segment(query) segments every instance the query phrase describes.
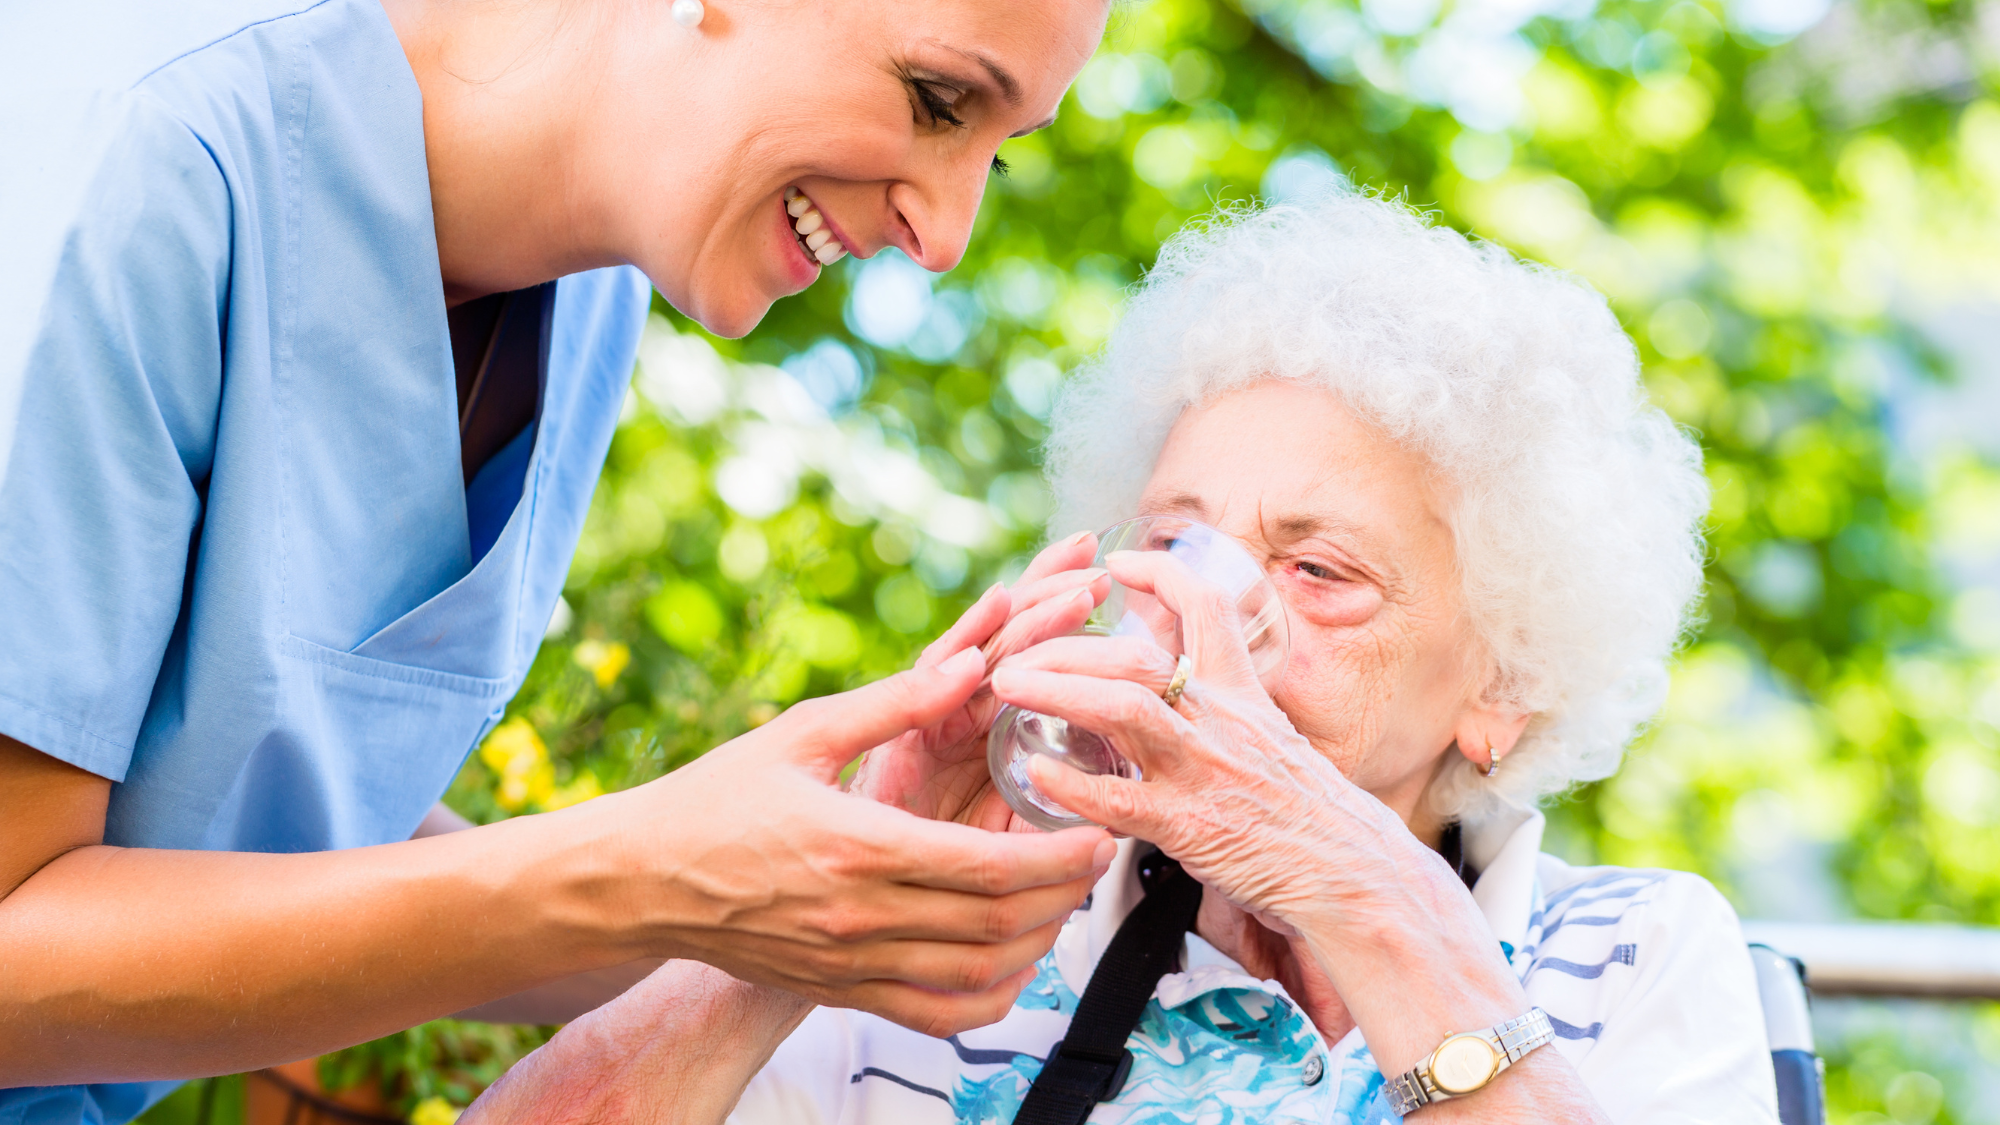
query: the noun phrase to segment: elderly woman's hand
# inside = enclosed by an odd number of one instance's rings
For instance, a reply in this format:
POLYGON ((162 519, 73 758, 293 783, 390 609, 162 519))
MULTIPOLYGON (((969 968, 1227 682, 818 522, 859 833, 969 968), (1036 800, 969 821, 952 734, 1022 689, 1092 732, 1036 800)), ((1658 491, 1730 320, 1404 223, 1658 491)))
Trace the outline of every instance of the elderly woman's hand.
MULTIPOLYGON (((1110 574, 1125 586, 1152 594, 1178 618, 1193 673, 1176 709, 1161 699, 1177 659, 1141 639, 1081 637, 1056 638, 1006 661, 993 678, 994 691, 1002 701, 1058 716, 1105 736, 1142 771, 1141 780, 1086 775, 1047 760, 1030 762, 1033 779, 1047 796, 1097 823, 1157 844, 1248 921, 1217 903, 1205 903, 1202 924, 1248 967, 1287 982, 1327 1033, 1342 1031, 1351 1014, 1387 1074, 1407 1069, 1451 1032, 1498 1023, 1527 1011, 1527 1001, 1483 917, 1455 873, 1382 802, 1354 785, 1296 730, 1258 684, 1232 600, 1163 552, 1111 555, 1110 574)), ((1432 1116, 1442 1121, 1465 1110, 1460 1106, 1432 1116)), ((1506 1098, 1534 1093, 1527 1083, 1506 1098)), ((1555 1064, 1536 1059, 1532 1071, 1555 1064)))
MULTIPOLYGON (((986 764, 986 735, 1000 704, 984 684, 965 705, 936 725, 909 733, 869 751, 851 783, 853 791, 931 819, 952 820, 997 831, 1035 831, 1011 812, 994 791, 986 764)), ((916 668, 932 667, 972 647, 983 649, 989 671, 1014 653, 1077 630, 1110 589, 1105 570, 1088 568, 1098 547, 1094 536, 1086 531, 1051 545, 1038 554, 1014 586, 995 585, 918 657, 916 668)))
POLYGON ((1160 698, 1175 670, 1177 658, 1142 638, 1062 637, 1004 660, 994 676, 995 693, 1006 702, 1067 719, 1104 736, 1142 771, 1143 781, 1087 776, 1043 759, 1031 762, 1034 779, 1048 796, 1095 822, 1158 844, 1201 881, 1281 934, 1296 932, 1296 920, 1308 907, 1317 914, 1365 915, 1379 890, 1406 876, 1410 864, 1444 865, 1410 833, 1393 811, 1351 783, 1296 730, 1259 684, 1242 636, 1238 611, 1226 593, 1197 579, 1164 551, 1113 554, 1111 575, 1131 589, 1153 594, 1179 620, 1193 675, 1176 709, 1160 698))

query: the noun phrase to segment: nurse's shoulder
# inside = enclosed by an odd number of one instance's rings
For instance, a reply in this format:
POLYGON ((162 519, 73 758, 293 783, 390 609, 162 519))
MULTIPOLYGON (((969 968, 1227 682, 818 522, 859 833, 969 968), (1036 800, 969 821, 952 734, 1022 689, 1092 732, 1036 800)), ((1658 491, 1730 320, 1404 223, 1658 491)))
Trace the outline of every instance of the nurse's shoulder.
POLYGON ((169 4, 114 0, 74 0, 61 4, 24 4, 0 6, 0 86, 10 103, 15 95, 53 94, 68 98, 123 94, 166 65, 224 41, 242 30, 314 7, 323 0, 190 0, 169 4))
MULTIPOLYGON (((27 376, 50 322, 70 314, 58 278, 81 257, 119 257, 109 278, 137 284, 150 269, 170 271, 193 263, 202 275, 215 273, 215 251, 227 252, 231 201, 223 154, 210 136, 219 112, 268 116, 270 101, 244 88, 257 80, 242 64, 252 29, 275 31, 291 16, 319 7, 361 15, 355 0, 188 0, 171 4, 78 0, 67 4, 0 4, 0 131, 10 158, 0 162, 0 212, 11 216, 0 228, 0 310, 0 484, 4 484, 11 441, 27 391, 27 376)), ((200 285, 183 270, 173 276, 186 288, 200 285)))

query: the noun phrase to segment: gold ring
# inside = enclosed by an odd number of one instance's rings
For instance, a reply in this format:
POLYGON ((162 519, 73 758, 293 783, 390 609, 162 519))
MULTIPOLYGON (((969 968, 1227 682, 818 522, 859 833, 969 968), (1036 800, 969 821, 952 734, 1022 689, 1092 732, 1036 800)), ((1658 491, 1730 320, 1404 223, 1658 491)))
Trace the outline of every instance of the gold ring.
POLYGON ((1191 675, 1192 663, 1189 655, 1183 654, 1178 658, 1174 673, 1162 695, 1162 699, 1169 708, 1176 708, 1184 693, 1191 675))

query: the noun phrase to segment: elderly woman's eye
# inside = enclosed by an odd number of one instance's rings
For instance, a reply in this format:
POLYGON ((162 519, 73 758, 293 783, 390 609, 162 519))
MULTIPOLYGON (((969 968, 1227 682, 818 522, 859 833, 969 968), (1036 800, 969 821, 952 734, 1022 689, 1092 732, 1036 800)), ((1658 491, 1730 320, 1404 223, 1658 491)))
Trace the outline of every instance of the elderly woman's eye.
POLYGON ((1301 571, 1313 577, 1322 579, 1331 580, 1336 577, 1331 570, 1318 564, 1310 562, 1299 562, 1296 567, 1301 571))

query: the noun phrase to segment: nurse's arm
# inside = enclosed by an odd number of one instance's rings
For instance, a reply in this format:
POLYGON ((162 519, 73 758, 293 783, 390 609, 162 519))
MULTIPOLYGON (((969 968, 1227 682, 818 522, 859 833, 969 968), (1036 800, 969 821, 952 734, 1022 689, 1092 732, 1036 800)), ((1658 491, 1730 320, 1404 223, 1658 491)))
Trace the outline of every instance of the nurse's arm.
MULTIPOLYGON (((457 1018, 496 1023, 525 1024, 567 1024, 624 993, 665 963, 661 958, 647 958, 603 969, 575 974, 517 994, 495 1000, 455 1014, 457 1018)), ((475 827, 472 822, 440 802, 429 811, 411 838, 420 839, 475 827)))
POLYGON ((1045 835, 1001 834, 926 820, 837 789, 837 771, 864 749, 960 709, 983 677, 984 659, 978 653, 801 706, 660 780, 563 810, 406 842, 332 852, 272 854, 131 849, 102 844, 110 782, 3 738, 0 745, 0 1088, 235 1073, 346 1046, 567 977, 651 957, 688 957, 819 1002, 862 1008, 938 1036, 998 1019, 1109 857, 1112 842, 1096 829, 1045 835))

